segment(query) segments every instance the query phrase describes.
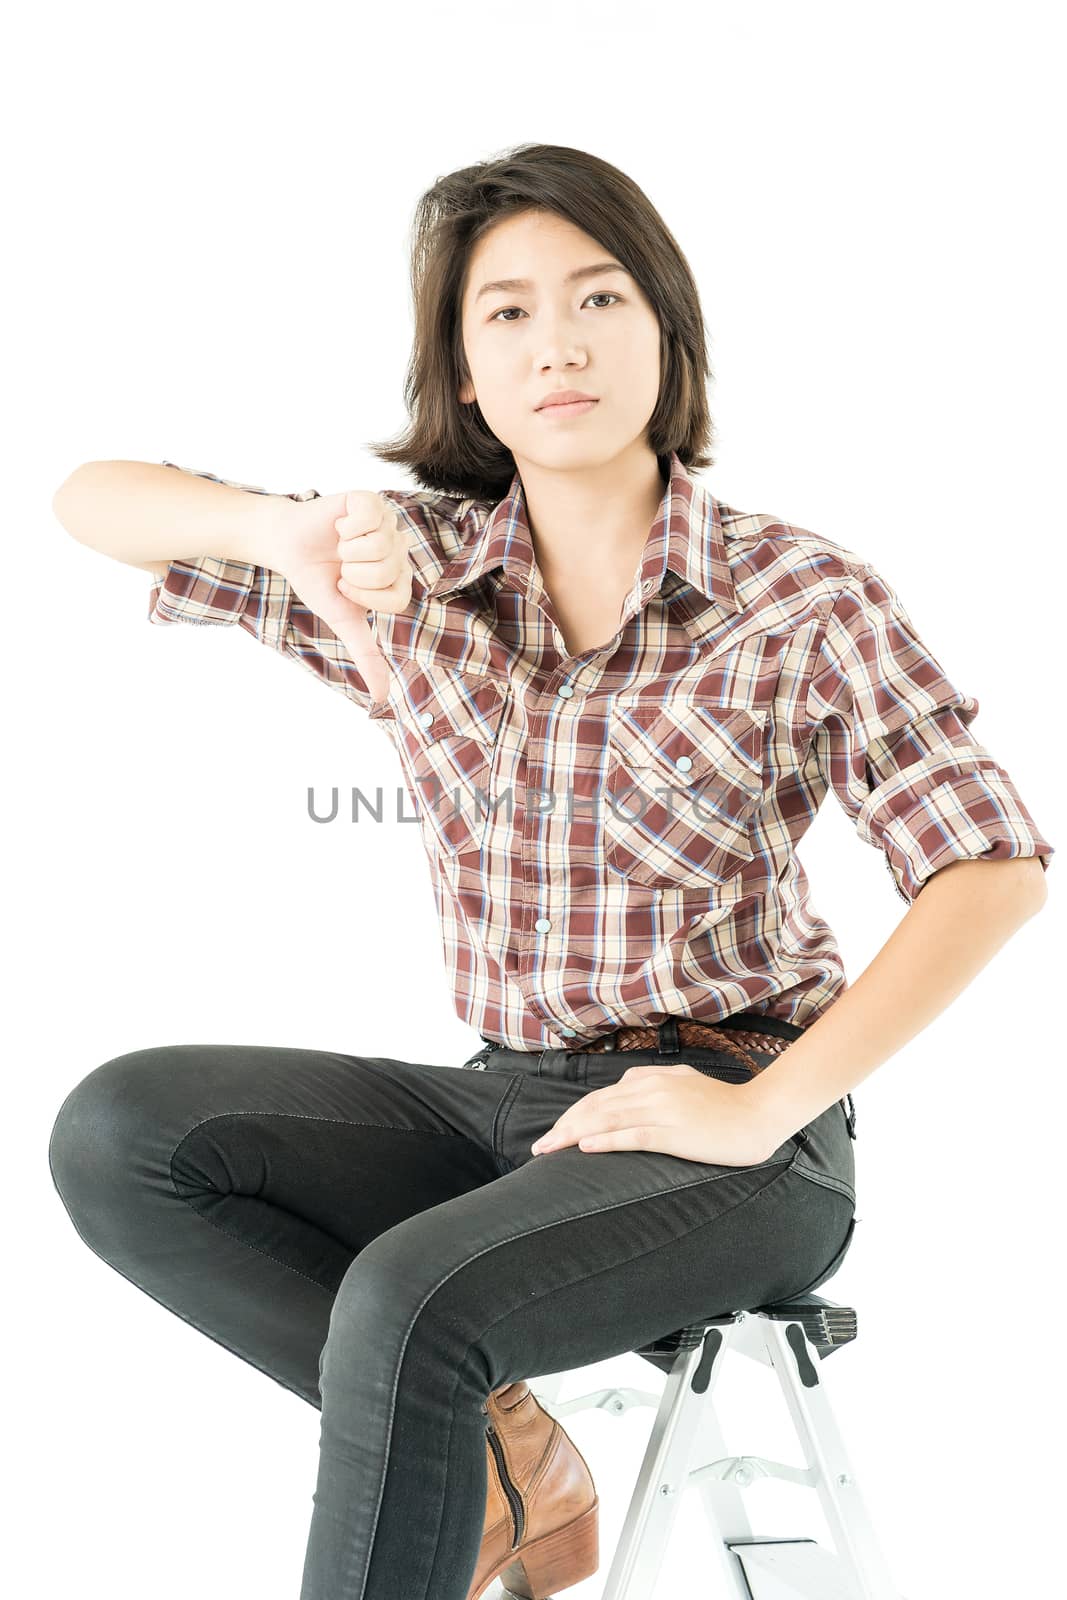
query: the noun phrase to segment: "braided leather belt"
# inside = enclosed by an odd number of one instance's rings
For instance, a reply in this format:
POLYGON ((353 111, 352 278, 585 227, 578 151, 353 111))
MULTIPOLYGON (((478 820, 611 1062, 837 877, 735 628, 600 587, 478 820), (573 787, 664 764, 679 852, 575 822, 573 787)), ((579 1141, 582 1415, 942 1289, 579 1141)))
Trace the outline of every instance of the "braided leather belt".
MULTIPOLYGON (((757 1051, 766 1056, 777 1056, 792 1043, 790 1039, 756 1030, 725 1029, 694 1019, 680 1018, 676 1020, 678 1046, 717 1050, 734 1056, 754 1075, 768 1062, 755 1060, 751 1052, 757 1051)), ((583 1051, 594 1053, 618 1050, 656 1050, 660 1048, 659 1030, 653 1026, 622 1028, 582 1046, 583 1051)))

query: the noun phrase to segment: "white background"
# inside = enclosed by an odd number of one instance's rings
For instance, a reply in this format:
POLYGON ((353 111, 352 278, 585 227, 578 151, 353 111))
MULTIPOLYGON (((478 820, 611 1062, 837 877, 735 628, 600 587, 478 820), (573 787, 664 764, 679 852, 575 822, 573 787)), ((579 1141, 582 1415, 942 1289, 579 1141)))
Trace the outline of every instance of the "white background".
MULTIPOLYGON (((975 732, 1010 773, 1052 843, 1067 843, 1056 765, 1062 752, 1063 440, 1062 57, 1044 5, 788 5, 383 7, 229 5, 26 7, 8 27, 5 293, 8 990, 5 1429, 14 1513, 3 1547, 8 1589, 21 1595, 297 1600, 316 1468, 318 1413, 154 1303, 80 1243, 48 1176, 47 1139, 61 1099, 98 1063, 143 1046, 195 1041, 289 1044, 460 1063, 479 1041, 452 1013, 417 827, 309 821, 306 789, 399 783, 394 751, 353 705, 239 630, 148 626, 149 575, 77 545, 51 514, 54 489, 83 460, 164 458, 277 490, 411 487, 366 448, 400 430, 410 333, 407 233, 417 196, 440 175, 529 139, 585 147, 622 168, 650 194, 693 266, 711 332, 718 459, 704 481, 732 506, 781 515, 856 549, 890 579, 951 679, 982 702, 975 732)), ((860 1337, 821 1368, 896 1582, 907 1598, 1045 1593, 1046 1534, 1061 1522, 1063 1427, 1058 1330, 1062 1219, 1062 919, 1055 858, 1048 902, 941 1017, 858 1089, 858 1238, 827 1294, 858 1307, 860 1337)), ((860 843, 831 797, 804 843, 803 858, 854 980, 906 913, 878 854, 860 843)), ((582 1413, 569 1424, 602 1494, 602 1568, 574 1597, 599 1595, 651 1417, 582 1413)), ((721 1381, 731 1449, 801 1462, 785 1421, 762 1404, 769 1375, 753 1368, 721 1381)), ((762 1485, 748 1496, 758 1532, 821 1534, 812 1494, 762 1485)), ((690 1496, 659 1595, 710 1592, 690 1496)), ((572 1376, 565 1396, 613 1377, 658 1387, 654 1369, 630 1356, 572 1376)))

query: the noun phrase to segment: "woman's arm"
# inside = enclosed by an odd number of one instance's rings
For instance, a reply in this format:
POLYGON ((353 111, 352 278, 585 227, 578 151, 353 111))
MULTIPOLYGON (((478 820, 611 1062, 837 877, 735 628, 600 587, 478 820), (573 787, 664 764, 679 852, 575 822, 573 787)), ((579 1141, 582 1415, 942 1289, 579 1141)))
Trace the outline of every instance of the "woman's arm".
POLYGON ((1046 903, 1048 892, 1041 860, 1034 856, 988 861, 961 858, 933 874, 878 954, 832 1006, 754 1078, 739 1087, 751 1100, 756 1118, 766 1129, 768 1148, 773 1150, 853 1088, 915 1036, 948 1006, 1017 930, 1046 903))
POLYGON ((57 519, 77 541, 119 561, 165 575, 168 561, 211 555, 269 567, 287 522, 296 509, 290 497, 254 493, 151 462, 91 461, 76 468, 55 493, 52 504, 57 519))

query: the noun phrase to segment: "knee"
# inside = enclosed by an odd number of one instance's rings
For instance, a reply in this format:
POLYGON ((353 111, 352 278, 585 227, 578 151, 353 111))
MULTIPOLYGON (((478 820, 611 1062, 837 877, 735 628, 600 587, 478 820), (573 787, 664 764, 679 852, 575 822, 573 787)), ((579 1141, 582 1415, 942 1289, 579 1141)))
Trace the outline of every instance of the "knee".
POLYGON ((151 1081, 161 1071, 166 1072, 171 1046, 137 1050, 109 1060, 92 1070, 67 1094, 54 1121, 48 1142, 48 1161, 53 1184, 72 1217, 91 1208, 94 1202, 114 1184, 117 1175, 126 1168, 150 1097, 151 1081))
POLYGON ((480 1337, 487 1317, 495 1317, 496 1311, 468 1293, 470 1274, 452 1268, 441 1254, 420 1247, 420 1219, 414 1216, 375 1237, 351 1263, 332 1303, 328 1337, 320 1352, 319 1381, 344 1388, 351 1373, 365 1373, 372 1354, 390 1373, 415 1370, 427 1377, 433 1371, 450 1380, 469 1381, 472 1363, 478 1385, 484 1380, 480 1337))
POLYGON ((330 1338, 334 1348, 365 1348, 371 1342, 396 1348, 407 1341, 416 1325, 433 1306, 433 1273, 430 1261, 412 1272, 390 1252, 390 1234, 396 1232, 395 1227, 369 1241, 348 1267, 333 1301, 330 1320, 330 1338))

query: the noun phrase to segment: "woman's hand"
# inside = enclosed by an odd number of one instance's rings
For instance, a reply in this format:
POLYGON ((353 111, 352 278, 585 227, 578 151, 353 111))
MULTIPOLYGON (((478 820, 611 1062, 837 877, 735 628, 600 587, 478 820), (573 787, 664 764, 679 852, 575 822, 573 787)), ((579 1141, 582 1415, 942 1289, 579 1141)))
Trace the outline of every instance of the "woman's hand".
POLYGON ((616 1083, 587 1093, 558 1119, 551 1129, 530 1147, 535 1155, 577 1144, 582 1151, 640 1150, 659 1151, 698 1162, 734 1166, 754 1165, 767 1160, 778 1146, 770 1142, 765 1120, 745 1092, 746 1086, 716 1079, 685 1063, 653 1063, 629 1067, 616 1083))
POLYGON ((375 699, 384 699, 390 676, 368 621, 367 610, 394 613, 404 610, 411 600, 413 571, 409 556, 409 532, 399 524, 395 506, 376 492, 355 490, 302 502, 290 502, 276 531, 271 564, 289 580, 302 603, 330 627, 345 646, 375 699))

